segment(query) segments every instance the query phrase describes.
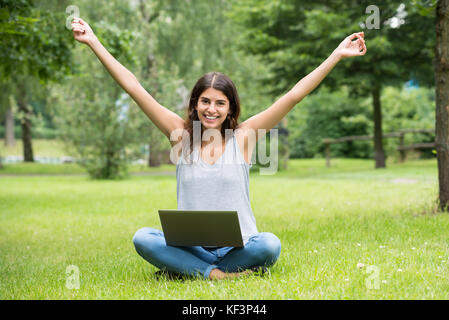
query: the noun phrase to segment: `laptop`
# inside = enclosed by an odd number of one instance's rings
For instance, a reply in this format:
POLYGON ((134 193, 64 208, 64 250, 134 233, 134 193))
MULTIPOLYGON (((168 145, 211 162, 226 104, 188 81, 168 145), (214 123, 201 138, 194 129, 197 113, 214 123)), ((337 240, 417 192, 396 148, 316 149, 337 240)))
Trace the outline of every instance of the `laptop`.
POLYGON ((159 215, 163 231, 167 245, 174 246, 194 246, 217 247, 227 246, 238 247, 244 247, 237 211, 221 211, 199 210, 159 210, 159 215))

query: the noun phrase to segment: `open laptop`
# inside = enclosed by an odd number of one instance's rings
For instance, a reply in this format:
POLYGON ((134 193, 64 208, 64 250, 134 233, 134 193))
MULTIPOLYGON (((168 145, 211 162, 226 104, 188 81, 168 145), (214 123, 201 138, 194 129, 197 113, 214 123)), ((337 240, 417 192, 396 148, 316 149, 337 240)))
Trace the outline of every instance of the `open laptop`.
POLYGON ((202 246, 219 247, 223 246, 244 247, 237 211, 216 211, 194 210, 159 210, 159 215, 163 231, 167 245, 174 246, 202 246))

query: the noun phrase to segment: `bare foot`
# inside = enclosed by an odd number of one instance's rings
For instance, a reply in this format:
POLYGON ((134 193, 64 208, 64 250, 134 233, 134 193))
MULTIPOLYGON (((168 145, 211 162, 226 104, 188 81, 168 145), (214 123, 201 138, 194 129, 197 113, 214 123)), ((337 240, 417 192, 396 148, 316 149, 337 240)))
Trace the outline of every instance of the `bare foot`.
POLYGON ((216 268, 211 271, 209 277, 212 280, 216 280, 231 279, 236 278, 247 275, 249 275, 253 272, 250 270, 246 270, 242 272, 236 272, 230 273, 224 272, 216 268))

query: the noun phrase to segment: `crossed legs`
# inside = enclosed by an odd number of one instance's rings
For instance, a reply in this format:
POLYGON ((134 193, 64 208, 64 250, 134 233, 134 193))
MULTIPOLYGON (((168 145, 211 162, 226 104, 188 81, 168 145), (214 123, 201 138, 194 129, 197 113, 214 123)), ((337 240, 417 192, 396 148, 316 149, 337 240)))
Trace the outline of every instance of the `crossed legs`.
POLYGON ((253 267, 260 266, 268 267, 274 264, 280 255, 281 247, 280 241, 274 234, 265 232, 256 234, 250 237, 244 247, 240 248, 226 247, 208 250, 202 247, 183 247, 167 246, 162 231, 151 228, 142 228, 136 232, 133 238, 133 242, 137 252, 141 256, 148 262, 162 270, 193 276, 201 276, 207 279, 212 278, 220 279, 239 275, 237 273, 253 267))

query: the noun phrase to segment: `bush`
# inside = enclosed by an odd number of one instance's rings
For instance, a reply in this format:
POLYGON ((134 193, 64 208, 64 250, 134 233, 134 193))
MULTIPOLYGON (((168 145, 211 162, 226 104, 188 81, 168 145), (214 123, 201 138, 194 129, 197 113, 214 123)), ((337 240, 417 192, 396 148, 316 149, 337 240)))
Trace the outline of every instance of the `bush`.
MULTIPOLYGON (((324 146, 322 142, 324 138, 337 138, 345 136, 360 135, 369 135, 372 131, 372 125, 370 117, 370 107, 368 102, 362 99, 349 98, 345 89, 340 91, 331 93, 327 88, 322 88, 318 94, 309 96, 298 105, 289 116, 289 122, 288 127, 290 132, 289 141, 291 158, 308 158, 322 156, 324 152, 324 146)), ((331 145, 331 152, 334 157, 368 158, 372 157, 372 145, 363 141, 357 141, 331 145)))
MULTIPOLYGON (((409 88, 405 87, 401 89, 397 88, 388 87, 383 90, 382 98, 383 114, 383 128, 384 132, 390 132, 399 131, 403 129, 430 129, 434 128, 435 114, 435 92, 433 88, 409 88)), ((407 145, 424 142, 434 142, 435 138, 434 134, 413 134, 405 134, 404 144, 407 145)), ((384 146, 387 154, 394 154, 398 145, 398 139, 385 139, 384 146)), ((421 158, 433 158, 436 156, 432 153, 432 149, 424 149, 414 152, 421 158)), ((406 153, 411 155, 410 150, 406 153)))
MULTIPOLYGON (((324 151, 323 138, 339 138, 344 136, 373 135, 372 104, 372 98, 350 98, 344 88, 340 91, 331 93, 328 89, 324 88, 317 93, 307 97, 288 115, 289 123, 288 127, 290 132, 289 141, 291 158, 303 158, 322 157, 324 151)), ((434 127, 435 112, 434 103, 434 90, 425 88, 403 88, 385 87, 381 96, 383 124, 383 133, 395 132, 405 129, 430 129, 434 127)), ((333 157, 373 158, 373 144, 371 140, 340 143, 331 145, 331 153, 333 157)), ((404 141, 405 145, 422 142, 434 142, 434 134, 407 134, 404 141)), ((396 138, 383 139, 386 156, 397 156, 397 148, 400 141, 396 138)), ((421 158, 433 158, 432 149, 423 149, 414 153, 421 158)))

